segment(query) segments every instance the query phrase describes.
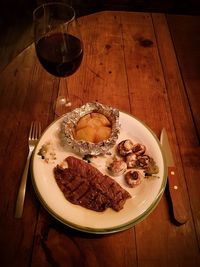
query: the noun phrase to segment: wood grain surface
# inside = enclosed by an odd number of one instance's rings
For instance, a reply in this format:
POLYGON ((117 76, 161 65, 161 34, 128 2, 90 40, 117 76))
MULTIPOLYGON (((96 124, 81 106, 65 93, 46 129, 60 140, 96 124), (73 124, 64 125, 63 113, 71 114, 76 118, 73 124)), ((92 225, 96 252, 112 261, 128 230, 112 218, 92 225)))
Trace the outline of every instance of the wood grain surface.
POLYGON ((159 14, 124 12, 103 12, 83 17, 79 20, 84 46, 84 55, 82 63, 78 71, 67 80, 72 101, 76 95, 84 103, 95 100, 118 108, 135 116, 147 124, 159 138, 162 127, 167 129, 176 164, 180 187, 182 191, 189 216, 187 223, 181 226, 176 225, 173 220, 169 196, 167 189, 154 211, 144 220, 129 230, 114 234, 98 236, 79 232, 71 229, 54 219, 40 204, 34 192, 30 178, 28 183, 24 211, 22 219, 14 219, 14 210, 17 193, 27 154, 27 141, 30 124, 32 120, 40 120, 44 130, 56 117, 55 103, 57 96, 65 94, 64 85, 59 79, 48 74, 40 65, 36 57, 33 44, 27 48, 8 65, 0 75, 0 149, 1 153, 0 158, 1 181, 0 194, 0 244, 1 248, 0 266, 30 266, 34 267, 65 266, 70 267, 85 266, 126 267, 140 266, 144 267, 169 266, 200 266, 199 250, 200 240, 199 210, 200 204, 199 183, 199 161, 198 116, 193 114, 199 111, 198 105, 192 102, 196 95, 188 97, 187 84, 183 79, 173 42, 165 15, 159 14))

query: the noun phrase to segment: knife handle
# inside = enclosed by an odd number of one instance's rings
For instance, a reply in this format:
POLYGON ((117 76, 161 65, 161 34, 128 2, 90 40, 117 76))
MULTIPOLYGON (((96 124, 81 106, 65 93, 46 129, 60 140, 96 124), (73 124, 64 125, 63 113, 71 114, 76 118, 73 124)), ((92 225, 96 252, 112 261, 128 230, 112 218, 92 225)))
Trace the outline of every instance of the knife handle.
POLYGON ((172 205, 173 209, 174 219, 180 224, 185 224, 188 219, 188 214, 184 204, 182 196, 177 177, 176 168, 174 167, 168 167, 168 179, 169 189, 172 205))

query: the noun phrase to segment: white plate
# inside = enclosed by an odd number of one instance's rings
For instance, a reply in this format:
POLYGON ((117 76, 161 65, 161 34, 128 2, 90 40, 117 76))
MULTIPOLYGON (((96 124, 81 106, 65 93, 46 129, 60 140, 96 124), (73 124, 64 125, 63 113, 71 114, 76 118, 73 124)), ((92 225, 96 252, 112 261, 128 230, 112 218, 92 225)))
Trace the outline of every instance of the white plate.
MULTIPOLYGON (((130 228, 145 218, 157 205, 164 191, 166 183, 166 169, 163 155, 159 141, 152 131, 143 123, 134 117, 120 111, 120 118, 121 128, 118 143, 122 140, 129 138, 136 142, 144 144, 147 149, 147 154, 153 157, 159 168, 159 178, 152 178, 144 179, 140 185, 135 188, 130 188, 126 186, 123 176, 113 177, 117 182, 131 194, 132 198, 127 200, 122 210, 117 212, 109 208, 103 212, 96 212, 71 203, 65 199, 55 180, 53 173, 53 169, 56 165, 61 163, 67 156, 72 155, 79 157, 70 150, 61 146, 59 137, 60 125, 64 118, 64 116, 53 122, 44 132, 40 139, 33 155, 32 166, 32 179, 35 190, 40 201, 50 214, 63 223, 73 228, 86 232, 101 234, 117 232, 130 228), (56 160, 47 164, 38 154, 42 145, 48 141, 52 141, 56 154, 56 160)), ((92 164, 98 168, 101 172, 106 173, 106 161, 108 156, 104 156, 93 159, 92 164)))

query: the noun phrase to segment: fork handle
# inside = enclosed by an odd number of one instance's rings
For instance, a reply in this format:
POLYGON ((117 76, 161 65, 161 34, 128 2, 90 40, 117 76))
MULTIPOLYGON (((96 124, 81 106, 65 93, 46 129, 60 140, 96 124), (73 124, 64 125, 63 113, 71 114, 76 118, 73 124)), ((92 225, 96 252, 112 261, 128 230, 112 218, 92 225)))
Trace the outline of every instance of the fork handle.
POLYGON ((20 185, 17 197, 16 205, 15 210, 15 218, 21 218, 22 216, 24 204, 25 195, 26 189, 27 179, 29 167, 32 151, 29 151, 26 162, 23 174, 22 176, 20 185))

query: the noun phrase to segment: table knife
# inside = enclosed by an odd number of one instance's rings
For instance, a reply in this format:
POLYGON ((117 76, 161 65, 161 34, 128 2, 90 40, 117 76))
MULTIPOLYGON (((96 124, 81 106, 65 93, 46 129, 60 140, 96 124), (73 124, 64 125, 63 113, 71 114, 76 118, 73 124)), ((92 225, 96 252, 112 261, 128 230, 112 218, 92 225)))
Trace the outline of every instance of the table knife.
POLYGON ((164 127, 161 132, 160 141, 165 155, 168 173, 168 183, 170 196, 172 204, 174 218, 178 224, 185 224, 188 219, 187 211, 186 210, 183 200, 180 187, 179 184, 177 175, 177 171, 175 165, 173 156, 168 138, 166 129, 164 127))

